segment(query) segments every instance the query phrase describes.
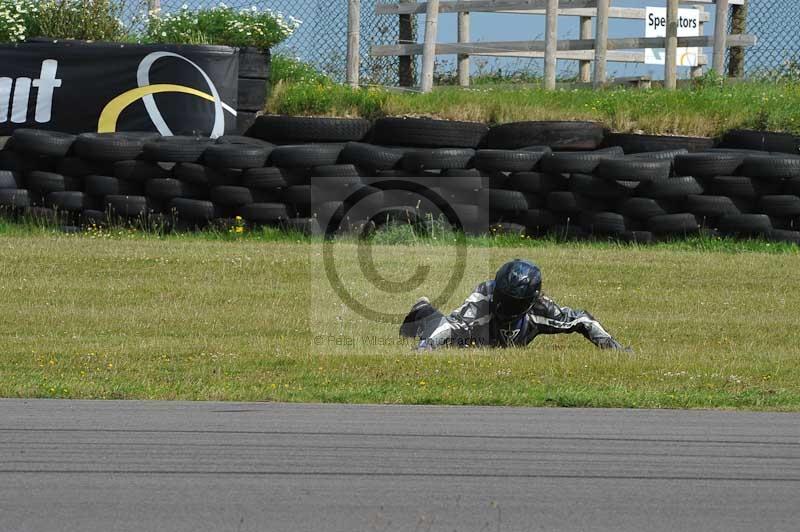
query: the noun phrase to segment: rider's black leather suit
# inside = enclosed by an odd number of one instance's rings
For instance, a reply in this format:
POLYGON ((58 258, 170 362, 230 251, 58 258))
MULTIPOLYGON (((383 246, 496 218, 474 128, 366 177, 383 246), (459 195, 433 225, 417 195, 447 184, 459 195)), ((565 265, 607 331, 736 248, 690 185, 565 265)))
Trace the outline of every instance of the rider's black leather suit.
POLYGON ((610 335, 592 315, 587 312, 559 306, 549 298, 542 296, 524 316, 512 323, 500 323, 493 313, 492 299, 495 281, 488 281, 479 285, 460 307, 447 317, 429 304, 416 305, 401 328, 402 336, 421 338, 419 348, 432 349, 447 345, 465 347, 475 346, 502 347, 526 346, 541 334, 580 333, 598 347, 608 349, 622 349, 621 345, 610 335))

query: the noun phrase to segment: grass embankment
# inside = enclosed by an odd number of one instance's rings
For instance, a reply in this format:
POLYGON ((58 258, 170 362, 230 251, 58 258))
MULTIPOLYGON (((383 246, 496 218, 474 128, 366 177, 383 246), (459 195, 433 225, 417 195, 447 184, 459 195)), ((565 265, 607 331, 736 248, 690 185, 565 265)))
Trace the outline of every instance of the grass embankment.
MULTIPOLYGON (((516 256, 530 257, 544 267, 546 291, 561 304, 588 308, 622 341, 634 345, 635 355, 598 351, 578 335, 540 338, 526 350, 454 350, 417 354, 407 345, 395 345, 397 323, 376 323, 347 309, 330 288, 320 263, 321 243, 283 236, 213 234, 156 238, 122 230, 74 236, 8 226, 0 227, 0 314, 4 319, 0 332, 0 397, 38 397, 420 403, 694 408, 699 407, 800 410, 800 294, 797 281, 797 247, 699 242, 643 248, 602 244, 555 244, 551 242, 504 240, 493 247, 478 239, 467 249, 468 271, 443 307, 455 308, 475 284, 489 277, 501 263, 516 256)), ((454 245, 423 240, 411 245, 375 245, 371 251, 378 271, 389 281, 406 280, 420 263, 430 265, 431 276, 422 286, 386 294, 364 280, 353 243, 335 247, 334 259, 344 285, 360 302, 400 314, 420 295, 438 293, 452 271, 454 245)))
POLYGON ((613 131, 712 137, 731 129, 741 128, 800 133, 800 88, 799 84, 757 82, 726 85, 707 81, 699 83, 693 88, 671 92, 660 89, 610 89, 597 91, 589 89, 561 90, 549 92, 534 86, 484 85, 469 89, 441 87, 428 94, 392 91, 382 88, 353 89, 328 82, 323 78, 302 77, 303 81, 284 81, 277 84, 267 106, 267 113, 299 115, 355 116, 373 119, 384 116, 428 116, 445 119, 487 122, 491 124, 530 120, 593 120, 601 122, 613 131))

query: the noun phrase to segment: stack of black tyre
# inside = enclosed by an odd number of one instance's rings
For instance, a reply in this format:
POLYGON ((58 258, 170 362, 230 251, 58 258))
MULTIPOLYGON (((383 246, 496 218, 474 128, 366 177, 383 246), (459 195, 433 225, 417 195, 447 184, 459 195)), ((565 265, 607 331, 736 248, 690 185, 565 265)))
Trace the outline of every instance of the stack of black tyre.
POLYGON ((0 168, 17 183, 18 190, 7 189, 0 192, 0 205, 38 217, 67 224, 102 224, 112 219, 146 222, 175 221, 189 227, 201 226, 215 219, 223 219, 234 214, 237 206, 252 202, 257 190, 245 189, 246 198, 235 185, 241 185, 247 169, 264 167, 273 145, 255 139, 240 137, 222 138, 215 141, 190 137, 162 137, 148 133, 84 134, 78 136, 34 130, 17 130, 0 153, 0 168))
POLYGON ((567 190, 549 193, 546 204, 551 213, 574 222, 572 229, 560 224, 559 229, 567 234, 585 236, 607 236, 648 243, 660 238, 675 238, 704 232, 739 237, 759 237, 800 242, 800 234, 795 231, 800 213, 800 199, 797 195, 800 160, 797 156, 748 153, 740 150, 712 150, 694 153, 679 150, 623 155, 621 150, 608 149, 582 154, 556 154, 543 162, 547 172, 567 174, 567 190))
POLYGON ((137 133, 71 135, 34 130, 18 130, 0 152, 0 209, 72 225, 102 224, 117 220, 191 229, 241 218, 249 225, 276 225, 314 233, 339 228, 346 223, 356 227, 391 220, 419 221, 441 216, 470 233, 507 232, 531 235, 604 238, 643 242, 694 235, 699 232, 800 242, 800 156, 769 151, 783 136, 758 145, 744 132, 729 134, 725 148, 716 148, 710 139, 605 134, 601 126, 588 122, 529 122, 506 124, 490 128, 482 124, 413 118, 353 119, 269 116, 258 118, 246 136, 227 136, 216 140, 137 133))

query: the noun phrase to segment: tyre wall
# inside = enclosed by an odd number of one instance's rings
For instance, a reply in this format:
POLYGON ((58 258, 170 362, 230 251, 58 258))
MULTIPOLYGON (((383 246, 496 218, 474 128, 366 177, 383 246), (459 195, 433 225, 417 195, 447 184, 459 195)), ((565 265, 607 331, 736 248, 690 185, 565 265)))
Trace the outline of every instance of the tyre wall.
POLYGON ((239 60, 237 104, 237 133, 242 133, 246 131, 253 125, 257 113, 263 109, 269 95, 271 72, 271 58, 270 51, 249 47, 239 48, 239 60))
MULTIPOLYGON (((10 215, 28 214, 72 226, 106 223, 110 218, 161 223, 175 228, 192 229, 241 217, 248 225, 274 225, 318 233, 317 217, 347 207, 334 192, 346 189, 348 198, 386 178, 423 182, 462 217, 461 225, 477 233, 494 231, 573 238, 608 238, 643 243, 704 233, 800 242, 800 158, 794 136, 733 131, 718 143, 696 138, 606 135, 598 124, 570 122, 525 122, 489 128, 481 124, 417 119, 389 118, 376 120, 288 117, 258 117, 245 136, 224 136, 217 140, 136 133, 72 135, 19 129, 0 151, 0 207, 10 215)), ((403 197, 374 195, 387 211, 425 217, 427 206, 403 203, 403 197)))

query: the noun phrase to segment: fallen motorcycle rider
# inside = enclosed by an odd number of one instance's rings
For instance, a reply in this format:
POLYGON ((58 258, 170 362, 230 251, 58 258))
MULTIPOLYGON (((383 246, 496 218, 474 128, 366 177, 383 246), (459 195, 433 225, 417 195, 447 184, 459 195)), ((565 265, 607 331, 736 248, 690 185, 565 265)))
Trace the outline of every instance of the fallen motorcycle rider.
POLYGON ((540 269, 531 262, 517 259, 502 266, 494 279, 480 284, 461 306, 448 316, 443 315, 425 298, 420 299, 412 308, 400 328, 401 337, 420 338, 419 349, 434 349, 445 346, 466 347, 516 347, 529 345, 539 334, 566 334, 578 332, 599 348, 631 351, 614 339, 590 313, 559 306, 541 292, 542 277, 540 269))

